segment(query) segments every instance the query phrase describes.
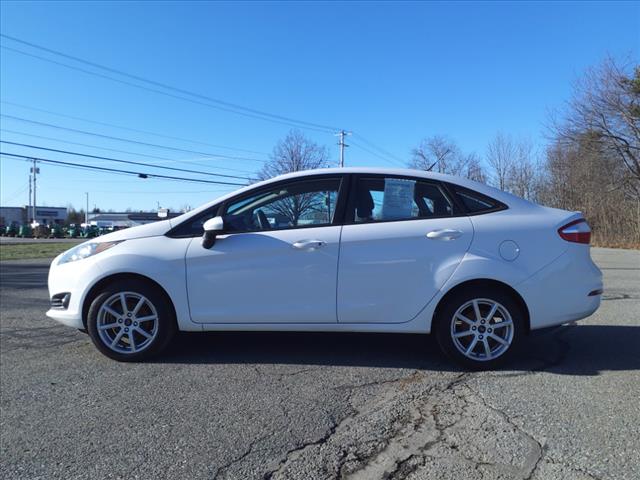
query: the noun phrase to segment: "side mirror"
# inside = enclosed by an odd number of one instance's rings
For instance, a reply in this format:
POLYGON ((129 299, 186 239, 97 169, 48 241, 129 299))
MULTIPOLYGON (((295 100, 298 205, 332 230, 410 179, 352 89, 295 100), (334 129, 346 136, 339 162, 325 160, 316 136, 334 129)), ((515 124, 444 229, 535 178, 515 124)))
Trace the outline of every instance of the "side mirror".
POLYGON ((222 216, 217 216, 206 221, 203 226, 204 232, 202 239, 202 246, 207 249, 211 248, 215 243, 217 235, 224 233, 224 222, 222 216))

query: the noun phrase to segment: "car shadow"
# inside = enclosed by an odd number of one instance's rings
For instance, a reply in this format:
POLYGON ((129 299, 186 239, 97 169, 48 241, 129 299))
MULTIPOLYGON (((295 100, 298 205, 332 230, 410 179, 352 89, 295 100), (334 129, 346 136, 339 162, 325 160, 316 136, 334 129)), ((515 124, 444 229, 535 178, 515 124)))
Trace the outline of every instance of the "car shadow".
MULTIPOLYGON (((202 333, 181 333, 169 350, 155 361, 163 363, 200 364, 282 364, 393 368, 408 368, 422 370, 438 370, 461 371, 447 360, 440 351, 433 336, 415 334, 341 333, 215 332, 202 333)), ((640 370, 640 326, 620 326, 578 325, 533 333, 525 339, 518 353, 502 370, 513 372, 545 371, 565 375, 595 375, 608 370, 640 370)))

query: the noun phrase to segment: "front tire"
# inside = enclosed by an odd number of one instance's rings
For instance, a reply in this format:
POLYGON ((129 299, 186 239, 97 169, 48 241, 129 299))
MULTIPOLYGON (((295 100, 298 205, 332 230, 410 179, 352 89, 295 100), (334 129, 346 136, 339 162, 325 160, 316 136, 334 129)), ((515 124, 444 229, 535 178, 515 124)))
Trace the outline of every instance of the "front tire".
POLYGON ((438 310, 435 320, 435 332, 438 343, 445 354, 454 361, 467 369, 478 370, 488 370, 500 366, 513 355, 520 343, 524 332, 524 312, 510 294, 498 289, 480 287, 466 289, 452 295, 438 310))
POLYGON ((167 346, 177 331, 175 317, 171 304, 165 294, 157 287, 142 281, 129 280, 122 282, 116 282, 107 286, 92 302, 88 312, 87 329, 94 344, 101 353, 114 360, 126 362, 133 362, 146 360, 162 352, 167 346))

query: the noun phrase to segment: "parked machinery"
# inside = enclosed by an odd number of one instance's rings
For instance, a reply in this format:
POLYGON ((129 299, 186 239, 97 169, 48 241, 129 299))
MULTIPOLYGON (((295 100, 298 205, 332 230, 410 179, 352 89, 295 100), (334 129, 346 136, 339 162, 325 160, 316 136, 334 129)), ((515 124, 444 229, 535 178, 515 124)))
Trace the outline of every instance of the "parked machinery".
POLYGON ((32 233, 34 238, 48 238, 50 233, 50 229, 47 225, 39 224, 40 225, 36 225, 32 230, 32 233))
POLYGON ((28 224, 24 224, 20 225, 19 230, 18 228, 17 236, 24 238, 28 238, 33 236, 33 231, 32 227, 28 224))
POLYGON ((15 237, 19 235, 19 231, 20 227, 18 223, 16 222, 11 222, 10 224, 5 227, 5 229, 4 234, 9 237, 15 237))
POLYGON ((64 232, 62 226, 57 224, 53 224, 51 228, 49 234, 49 238, 63 238, 64 236, 64 232))

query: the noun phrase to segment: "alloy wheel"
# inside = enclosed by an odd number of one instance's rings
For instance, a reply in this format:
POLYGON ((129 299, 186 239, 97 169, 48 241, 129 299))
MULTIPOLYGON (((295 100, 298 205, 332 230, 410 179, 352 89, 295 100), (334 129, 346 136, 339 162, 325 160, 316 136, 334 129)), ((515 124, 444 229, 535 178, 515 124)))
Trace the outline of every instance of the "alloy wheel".
POLYGON ((509 311, 501 304, 493 300, 484 298, 479 298, 465 302, 455 313, 451 322, 451 337, 457 350, 466 357, 475 361, 488 361, 496 359, 505 353, 511 346, 514 336, 514 323, 509 311))
POLYGON ((158 313, 152 302, 144 296, 138 293, 128 291, 116 293, 105 300, 100 307, 97 318, 97 331, 100 339, 104 345, 113 351, 122 354, 131 354, 143 351, 153 343, 158 333, 158 313))

